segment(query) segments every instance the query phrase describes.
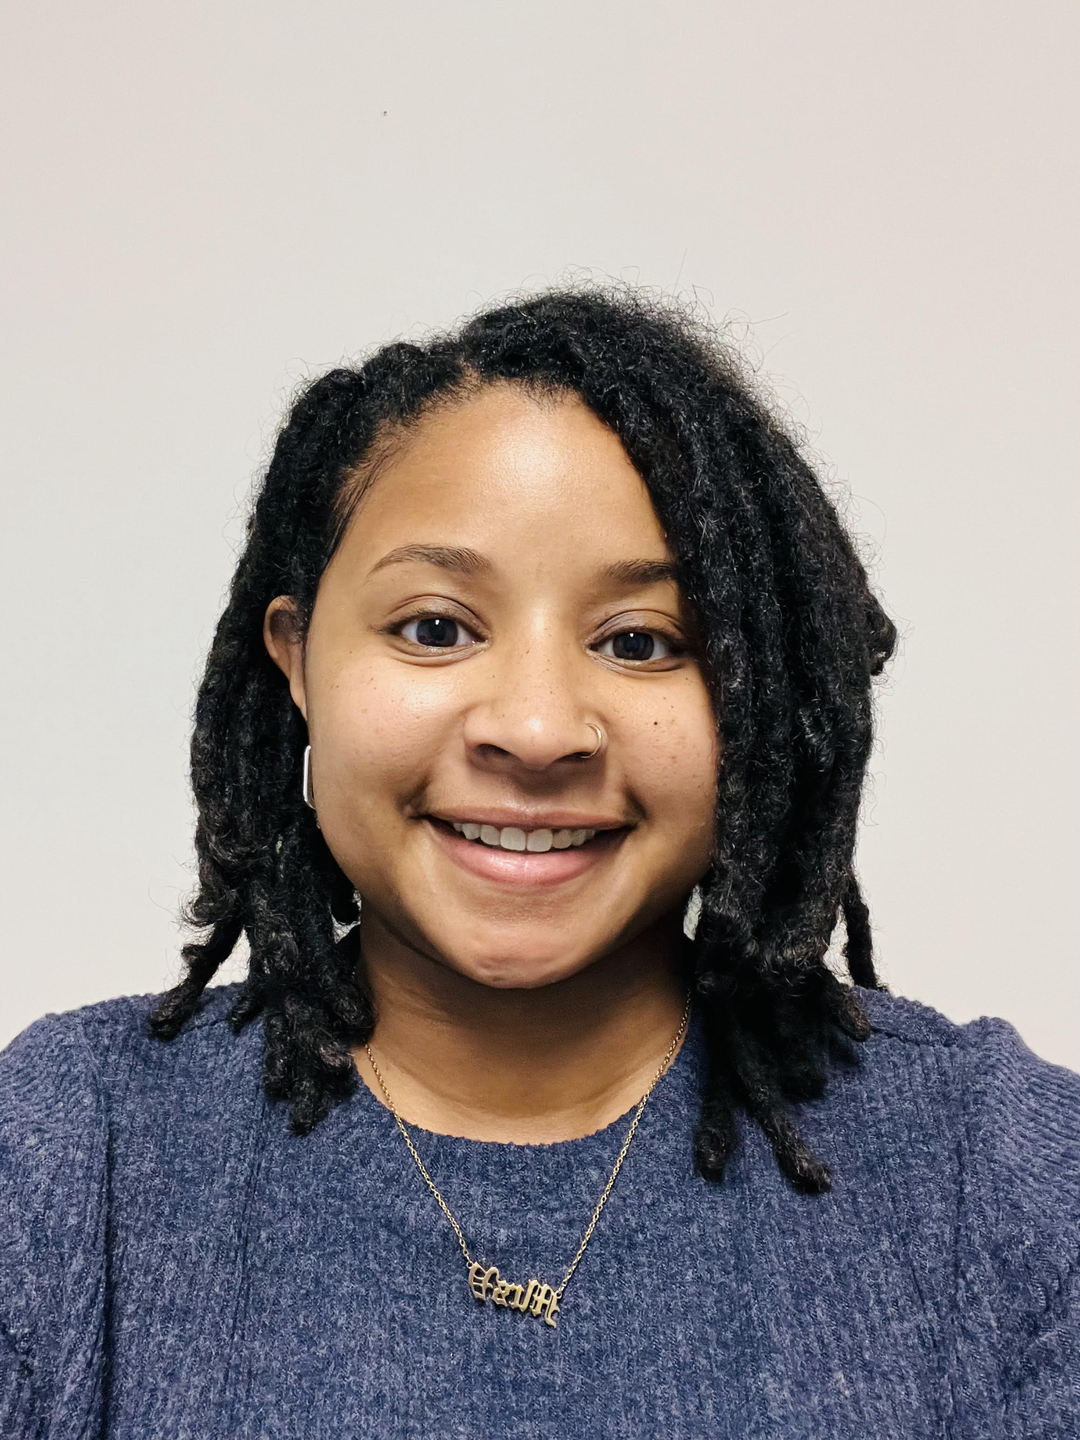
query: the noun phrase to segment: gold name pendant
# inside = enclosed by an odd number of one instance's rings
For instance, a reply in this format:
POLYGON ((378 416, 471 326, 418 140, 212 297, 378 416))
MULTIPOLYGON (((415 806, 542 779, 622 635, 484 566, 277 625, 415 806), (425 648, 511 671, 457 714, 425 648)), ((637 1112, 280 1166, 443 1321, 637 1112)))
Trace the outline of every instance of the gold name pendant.
POLYGON ((480 1304, 488 1302, 542 1319, 550 1328, 556 1328, 561 1298, 581 1261, 628 1152, 647 1102, 657 1084, 666 1072, 686 1032, 691 1010, 691 998, 688 993, 679 1028, 653 1079, 638 1105, 604 1189, 594 1209, 576 1253, 557 1290, 533 1278, 524 1286, 504 1281, 497 1268, 473 1261, 461 1228, 427 1170, 406 1126, 396 1108, 370 1047, 364 1047, 373 1072, 410 1155, 429 1190, 451 1226, 466 1264, 470 1292, 480 1304))
POLYGON ((533 1278, 524 1286, 503 1280, 497 1267, 487 1267, 474 1261, 468 1268, 468 1280, 470 1291, 479 1302, 484 1303, 490 1299, 495 1305, 513 1309, 543 1319, 552 1329, 556 1327, 559 1308, 557 1291, 533 1278))

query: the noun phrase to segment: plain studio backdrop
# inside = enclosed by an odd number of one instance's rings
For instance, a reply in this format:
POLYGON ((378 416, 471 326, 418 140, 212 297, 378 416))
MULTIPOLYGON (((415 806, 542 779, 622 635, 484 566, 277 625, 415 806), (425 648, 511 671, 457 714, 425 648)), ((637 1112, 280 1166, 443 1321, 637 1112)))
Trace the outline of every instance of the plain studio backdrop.
POLYGON ((1072 164, 1080 12, 1071 0, 889 0, 539 1, 191 0, 144 3, 8 0, 0 14, 3 207, 4 668, 1 1042, 44 1012, 164 987, 178 976, 178 906, 193 880, 186 751, 195 686, 238 549, 247 499, 291 394, 302 380, 393 337, 444 325, 501 295, 575 275, 628 280, 694 299, 726 324, 799 427, 855 531, 903 643, 879 696, 880 725, 858 854, 888 985, 960 1019, 1004 1015, 1043 1056, 1080 1069, 1075 881, 1078 868, 1076 597, 1077 184, 1072 164))

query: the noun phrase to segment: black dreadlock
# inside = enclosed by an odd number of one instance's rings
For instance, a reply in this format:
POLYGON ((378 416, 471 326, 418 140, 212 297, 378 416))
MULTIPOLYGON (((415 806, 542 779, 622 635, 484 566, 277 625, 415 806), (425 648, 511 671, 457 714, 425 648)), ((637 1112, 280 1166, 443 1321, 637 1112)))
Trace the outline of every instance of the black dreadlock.
POLYGON ((303 628, 309 623, 319 580, 347 524, 351 477, 379 440, 412 423, 433 405, 496 381, 576 394, 618 435, 646 484, 677 561, 682 588, 699 620, 703 667, 713 700, 722 748, 713 864, 705 880, 691 962, 711 1060, 694 1148, 699 1173, 718 1181, 737 1144, 736 1114, 741 1110, 762 1128, 790 1182, 808 1193, 829 1189, 830 1171, 805 1147, 790 1118, 789 1104, 822 1094, 829 1068, 870 1032, 854 992, 835 977, 824 958, 840 913, 846 925, 846 964, 857 985, 876 987, 867 914, 852 867, 858 805, 872 738, 871 678, 880 673, 895 644, 895 629, 875 599, 851 542, 796 443, 759 400, 715 335, 676 309, 635 292, 555 291, 480 314, 455 333, 422 345, 391 343, 358 368, 332 370, 301 393, 277 441, 198 694, 192 750, 200 884, 187 916, 207 937, 184 946, 185 975, 150 1017, 153 1034, 170 1040, 199 1008, 203 989, 246 932, 250 968, 229 1017, 235 1031, 265 1015, 265 1093, 289 1104, 293 1132, 307 1134, 359 1083, 350 1048, 371 1036, 375 1016, 355 977, 358 929, 339 940, 334 926, 358 919, 354 894, 300 796, 300 770, 306 727, 262 641, 263 614, 275 595, 294 596, 303 628))

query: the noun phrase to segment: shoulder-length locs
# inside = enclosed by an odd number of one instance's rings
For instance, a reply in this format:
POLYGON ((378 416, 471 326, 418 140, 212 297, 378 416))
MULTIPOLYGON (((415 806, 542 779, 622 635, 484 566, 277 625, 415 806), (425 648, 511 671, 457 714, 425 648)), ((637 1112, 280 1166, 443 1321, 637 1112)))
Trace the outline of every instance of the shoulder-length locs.
POLYGON ((306 727, 262 641, 263 614, 275 595, 291 594, 306 627, 320 578, 347 522, 350 479, 382 438, 408 426, 431 406, 496 381, 576 394, 618 435, 649 489, 700 627, 702 660, 722 744, 714 855, 690 957, 710 1058, 694 1151, 699 1172, 718 1181, 737 1144, 737 1113, 742 1111, 763 1129, 786 1176, 805 1192, 829 1189, 829 1169, 807 1149, 791 1120, 789 1105, 822 1094, 831 1063, 852 1055, 870 1028, 852 990, 833 975, 824 958, 840 913, 846 925, 845 959, 855 983, 875 987, 867 913, 852 868, 859 800, 872 739, 872 681, 893 651, 896 631, 873 595, 851 541, 798 446, 749 386, 716 335, 677 309, 632 291, 555 290, 482 313, 456 332, 422 345, 391 343, 359 367, 335 369, 305 388, 283 427, 260 492, 198 696, 192 750, 200 884, 187 916, 204 936, 184 947, 185 975, 150 1017, 153 1034, 171 1040, 198 1009, 203 990, 244 933, 250 946, 249 971, 229 1016, 235 1031, 264 1015, 266 1094, 288 1103, 294 1133, 307 1133, 359 1084, 350 1048, 368 1039, 375 1022, 369 999, 356 985, 356 930, 336 938, 358 916, 354 895, 301 798, 300 776, 306 727))

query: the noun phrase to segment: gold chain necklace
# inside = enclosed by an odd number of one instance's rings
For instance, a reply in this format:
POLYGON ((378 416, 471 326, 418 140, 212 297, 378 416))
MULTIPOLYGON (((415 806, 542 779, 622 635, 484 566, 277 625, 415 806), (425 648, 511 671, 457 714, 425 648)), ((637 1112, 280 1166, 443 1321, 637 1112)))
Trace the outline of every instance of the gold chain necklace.
POLYGON ((541 1318, 554 1329, 563 1294, 582 1259, 622 1166, 650 1096, 669 1067, 686 1031, 691 1009, 691 998, 688 993, 679 1027, 653 1079, 638 1105, 607 1182, 593 1212, 578 1249, 560 1284, 554 1288, 533 1278, 525 1286, 508 1282, 501 1277, 498 1269, 473 1260, 461 1228, 427 1170, 395 1105, 369 1046, 364 1047, 376 1078, 410 1154, 430 1191, 452 1227, 466 1263, 469 1291, 481 1304, 490 1299, 494 1305, 541 1318))

